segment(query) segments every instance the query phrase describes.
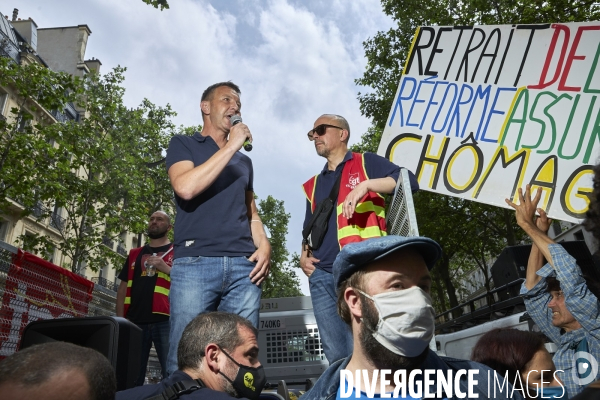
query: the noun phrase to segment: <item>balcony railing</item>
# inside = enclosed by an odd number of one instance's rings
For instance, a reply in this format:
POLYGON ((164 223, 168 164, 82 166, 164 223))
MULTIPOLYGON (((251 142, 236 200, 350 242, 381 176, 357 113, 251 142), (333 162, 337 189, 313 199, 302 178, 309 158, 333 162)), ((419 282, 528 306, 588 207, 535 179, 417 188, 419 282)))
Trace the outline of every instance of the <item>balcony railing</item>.
POLYGON ((45 212, 47 212, 47 210, 43 205, 42 203, 38 201, 32 209, 32 214, 35 218, 39 218, 42 217, 45 212))
POLYGON ((64 113, 69 119, 74 120, 77 122, 79 121, 79 114, 75 108, 74 104, 70 102, 65 105, 64 113))
POLYGON ((117 247, 117 253, 121 255, 126 257, 127 256, 127 252, 125 248, 122 244, 118 244, 117 247))
POLYGON ((66 224, 66 220, 64 218, 57 214, 53 213, 51 216, 50 222, 50 226, 54 227, 55 228, 59 231, 63 230, 66 224))
POLYGON ((52 116, 59 122, 64 123, 68 121, 73 120, 78 121, 78 114, 74 107, 73 103, 68 103, 63 110, 53 110, 49 111, 52 116))
POLYGON ((92 277, 91 280, 93 282, 108 289, 116 292, 119 286, 115 283, 102 277, 92 277))
POLYGON ((102 243, 106 246, 112 250, 113 248, 114 250, 114 243, 111 239, 106 236, 105 235, 102 239, 102 243))

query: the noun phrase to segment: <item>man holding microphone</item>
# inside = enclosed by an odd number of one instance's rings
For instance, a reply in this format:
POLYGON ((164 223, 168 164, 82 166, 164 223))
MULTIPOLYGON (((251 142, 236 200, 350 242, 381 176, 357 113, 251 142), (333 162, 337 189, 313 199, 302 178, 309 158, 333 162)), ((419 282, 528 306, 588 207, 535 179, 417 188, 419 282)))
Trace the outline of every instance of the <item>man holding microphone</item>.
POLYGON ((172 138, 167 153, 166 164, 169 177, 175 193, 177 212, 175 223, 174 260, 171 276, 171 289, 170 296, 171 310, 170 345, 167 371, 172 374, 177 368, 177 347, 184 328, 198 313, 215 310, 235 313, 250 320, 254 326, 258 327, 261 290, 261 284, 268 275, 270 264, 271 247, 268 241, 254 201, 252 163, 249 157, 239 151, 246 142, 252 142, 251 132, 244 123, 230 120, 235 116, 241 116, 240 88, 232 82, 222 82, 209 86, 202 95, 200 106, 203 119, 203 129, 192 136, 177 135, 172 138))

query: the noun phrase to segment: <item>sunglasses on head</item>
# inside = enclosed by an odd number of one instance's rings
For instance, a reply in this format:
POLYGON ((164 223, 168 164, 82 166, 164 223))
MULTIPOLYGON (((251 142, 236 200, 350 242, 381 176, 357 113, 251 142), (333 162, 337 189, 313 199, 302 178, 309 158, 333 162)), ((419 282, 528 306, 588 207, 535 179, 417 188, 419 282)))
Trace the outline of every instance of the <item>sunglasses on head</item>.
POLYGON ((308 132, 307 135, 310 141, 314 141, 314 135, 323 136, 325 133, 327 128, 330 127, 340 129, 345 129, 340 127, 328 124, 322 124, 315 127, 308 132))

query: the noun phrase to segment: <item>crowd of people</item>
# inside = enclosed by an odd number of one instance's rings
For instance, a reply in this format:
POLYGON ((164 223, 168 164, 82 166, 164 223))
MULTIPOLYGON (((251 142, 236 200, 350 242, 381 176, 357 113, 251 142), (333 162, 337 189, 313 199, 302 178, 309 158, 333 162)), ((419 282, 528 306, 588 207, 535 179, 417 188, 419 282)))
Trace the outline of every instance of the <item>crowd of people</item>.
MULTIPOLYGON (((443 253, 439 245, 429 238, 386 235, 384 194, 393 193, 401 168, 378 155, 349 152, 350 126, 344 117, 327 113, 317 118, 307 134, 319 155, 327 160, 322 170, 303 184, 306 206, 300 267, 308 277, 312 301, 324 351, 330 366, 303 397, 307 400, 369 397, 400 393, 405 398, 490 398, 490 387, 501 381, 507 383, 492 398, 592 398, 600 392, 594 384, 586 387, 598 375, 598 364, 588 361, 600 359, 600 312, 597 298, 590 290, 574 258, 546 235, 551 222, 539 205, 541 190, 532 195, 529 185, 519 192, 519 204, 506 200, 515 210, 517 222, 533 241, 522 292, 527 310, 543 334, 501 328, 484 334, 474 348, 470 361, 438 356, 429 346, 436 327, 431 295, 431 271, 443 253), (547 351, 545 337, 559 348, 553 356, 547 351), (381 371, 389 371, 394 378, 387 380, 381 371)), ((238 150, 253 136, 244 122, 232 124, 232 117, 241 115, 240 87, 229 81, 207 87, 200 102, 204 128, 192 136, 173 136, 167 153, 166 168, 175 193, 176 215, 174 225, 168 214, 159 210, 150 216, 147 233, 149 244, 131 251, 119 276, 116 314, 138 325, 142 331, 140 371, 134 388, 116 393, 116 399, 180 398, 215 399, 240 398, 257 399, 266 383, 265 371, 259 361, 258 332, 261 284, 269 274, 271 248, 255 204, 253 188, 254 174, 251 159, 238 150), (143 385, 151 344, 155 346, 164 378, 159 384, 143 385), (174 243, 167 235, 174 226, 174 243)), ((116 387, 113 366, 97 351, 58 341, 26 348, 0 362, 0 399, 114 399, 116 387)), ((586 226, 600 240, 600 166, 597 170, 586 226)), ((410 172, 412 190, 418 190, 417 178, 410 172)))

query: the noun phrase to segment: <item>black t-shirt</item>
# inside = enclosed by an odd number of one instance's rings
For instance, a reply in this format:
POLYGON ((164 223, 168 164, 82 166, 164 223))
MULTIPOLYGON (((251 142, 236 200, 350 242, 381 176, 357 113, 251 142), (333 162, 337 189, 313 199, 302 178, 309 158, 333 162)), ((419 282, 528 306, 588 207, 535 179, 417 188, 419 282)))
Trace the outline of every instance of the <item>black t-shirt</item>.
MULTIPOLYGON (((151 277, 146 276, 146 270, 144 263, 153 253, 161 257, 171 246, 171 244, 155 248, 148 245, 143 247, 136 260, 132 285, 131 290, 131 304, 125 317, 135 324, 147 324, 167 321, 170 317, 165 315, 152 313, 152 305, 154 290, 158 274, 151 277)), ((119 274, 118 278, 123 281, 127 282, 128 278, 128 259, 126 259, 124 266, 119 274)), ((172 260, 172 252, 165 257, 165 263, 170 264, 167 259, 172 260)))

